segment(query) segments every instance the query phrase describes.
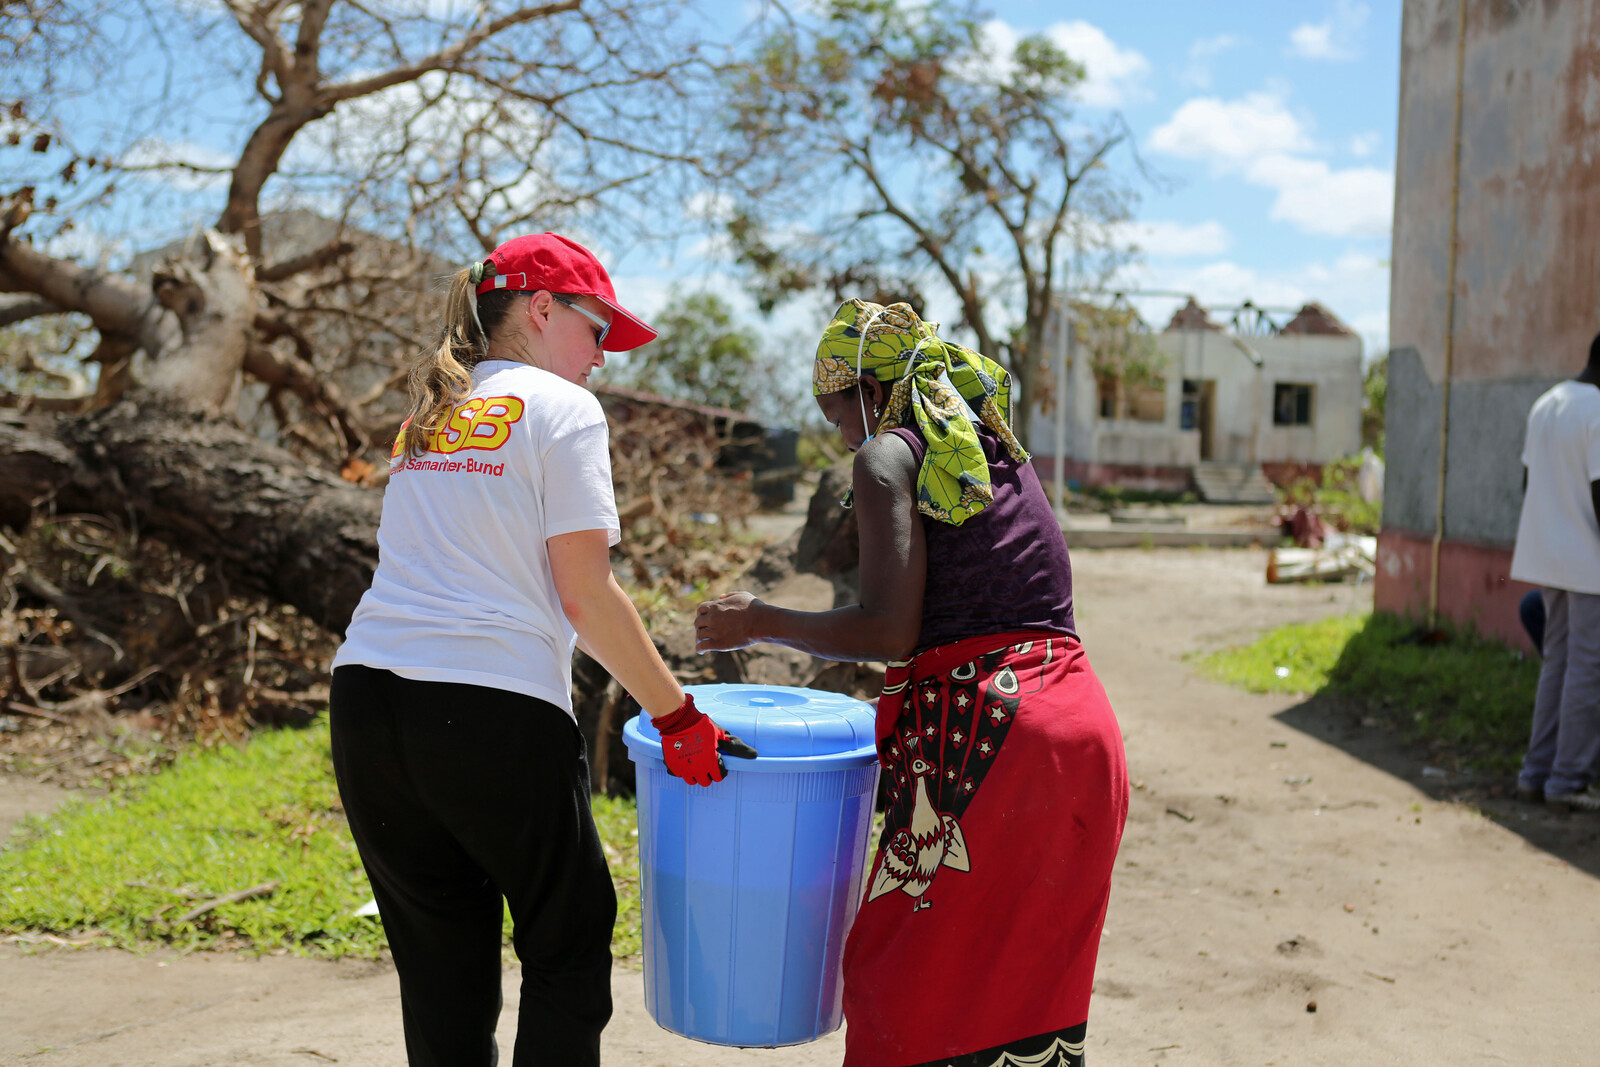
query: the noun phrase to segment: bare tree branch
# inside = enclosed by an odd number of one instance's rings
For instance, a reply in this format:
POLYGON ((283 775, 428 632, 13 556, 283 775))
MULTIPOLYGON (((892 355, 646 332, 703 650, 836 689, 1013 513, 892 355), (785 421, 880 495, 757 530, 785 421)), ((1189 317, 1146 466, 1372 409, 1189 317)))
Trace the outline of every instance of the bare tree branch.
MULTIPOLYGON (((275 3, 251 3, 246 0, 223 0, 241 29, 262 49, 263 71, 268 72, 278 81, 280 94, 289 80, 292 62, 289 52, 277 35, 274 15, 279 5, 275 3)), ((258 88, 263 86, 263 78, 258 84, 258 88)))
POLYGON ((173 336, 175 325, 149 293, 124 275, 85 268, 70 261, 49 256, 13 238, 0 239, 0 291, 32 293, 64 311, 78 311, 88 316, 100 330, 138 338, 147 349, 158 352, 173 336))
POLYGON ((271 283, 284 281, 299 274, 324 268, 347 256, 355 250, 355 245, 348 241, 334 241, 310 252, 257 269, 256 277, 259 282, 271 283))
MULTIPOLYGON (((338 388, 305 359, 278 352, 264 345, 252 345, 245 357, 243 370, 253 378, 273 388, 287 389, 302 399, 310 408, 331 421, 337 428, 342 438, 347 456, 359 454, 370 443, 370 439, 338 388)), ((263 329, 264 334, 271 333, 270 329, 263 329)))
MULTIPOLYGON (((1126 138, 1125 124, 1097 131, 1073 120, 1073 96, 1085 70, 1043 35, 1022 38, 1007 57, 988 54, 983 13, 974 0, 929 0, 913 5, 821 0, 814 11, 757 40, 724 80, 730 139, 722 154, 741 202, 732 215, 728 232, 753 275, 762 307, 809 286, 884 278, 878 263, 899 262, 912 289, 917 274, 939 277, 960 306, 980 352, 1005 360, 1014 377, 1013 409, 1019 432, 1026 434, 1030 386, 1043 373, 1044 330, 1063 254, 1062 238, 1104 229, 1123 218, 1132 192, 1105 164, 1126 138), (782 251, 772 248, 762 235, 781 228, 790 234, 782 251), (819 162, 843 159, 838 169, 819 162)), ((1096 240, 1088 250, 1105 261, 1117 255, 1106 240, 1096 240)))
POLYGON ((38 317, 64 313, 65 309, 46 299, 36 296, 14 296, 0 299, 0 327, 8 326, 38 317))
POLYGON ((563 0, 558 3, 520 9, 468 34, 455 44, 418 61, 356 81, 327 87, 318 94, 321 101, 330 104, 362 97, 394 86, 413 81, 430 72, 453 70, 463 57, 486 41, 512 27, 556 15, 579 10, 582 0, 563 0))

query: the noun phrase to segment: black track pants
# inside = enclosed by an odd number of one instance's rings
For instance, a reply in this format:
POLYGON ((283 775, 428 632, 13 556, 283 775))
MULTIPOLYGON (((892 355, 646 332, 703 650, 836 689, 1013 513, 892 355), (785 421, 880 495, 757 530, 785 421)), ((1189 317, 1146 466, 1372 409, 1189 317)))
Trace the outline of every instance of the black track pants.
POLYGON ((471 685, 414 681, 364 666, 342 666, 334 672, 331 697, 332 753, 342 802, 377 900, 400 980, 408 1059, 413 1067, 487 1067, 497 1060, 494 1032, 500 1010, 502 896, 514 920, 514 946, 523 971, 514 1067, 598 1065, 600 1033, 612 1013, 609 946, 616 912, 615 894, 589 806, 589 775, 581 735, 567 713, 537 698, 471 685))

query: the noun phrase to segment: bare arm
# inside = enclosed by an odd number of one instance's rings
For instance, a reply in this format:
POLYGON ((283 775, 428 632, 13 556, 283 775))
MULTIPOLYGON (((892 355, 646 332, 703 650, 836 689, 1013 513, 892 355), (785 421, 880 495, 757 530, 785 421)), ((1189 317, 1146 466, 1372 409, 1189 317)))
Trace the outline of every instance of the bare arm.
POLYGON ((859 530, 861 603, 825 612, 803 612, 769 606, 747 593, 733 593, 698 607, 696 651, 734 650, 759 641, 785 645, 822 658, 849 661, 906 658, 914 648, 919 634, 926 575, 926 546, 915 497, 917 462, 909 446, 897 436, 884 435, 867 442, 856 455, 853 471, 855 507, 859 530))
POLYGON ((586 652, 608 670, 651 716, 659 717, 673 713, 684 702, 683 690, 659 656, 629 598, 616 582, 610 566, 607 531, 592 530, 554 536, 546 541, 556 588, 564 611, 586 652))

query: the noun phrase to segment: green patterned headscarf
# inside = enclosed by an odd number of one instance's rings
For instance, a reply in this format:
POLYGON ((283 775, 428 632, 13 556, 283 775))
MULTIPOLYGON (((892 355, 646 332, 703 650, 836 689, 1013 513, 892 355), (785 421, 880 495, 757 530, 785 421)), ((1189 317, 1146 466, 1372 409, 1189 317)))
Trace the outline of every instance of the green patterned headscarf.
POLYGON ((919 511, 942 522, 959 525, 993 501, 993 492, 987 459, 963 398, 1005 445, 1010 455, 1020 463, 1030 459, 1010 428, 1010 374, 999 364, 962 346, 938 338, 936 323, 924 323, 905 302, 887 306, 852 298, 841 305, 825 329, 819 343, 813 377, 814 396, 840 392, 857 385, 863 372, 892 385, 878 432, 915 425, 928 446, 917 481, 919 511))

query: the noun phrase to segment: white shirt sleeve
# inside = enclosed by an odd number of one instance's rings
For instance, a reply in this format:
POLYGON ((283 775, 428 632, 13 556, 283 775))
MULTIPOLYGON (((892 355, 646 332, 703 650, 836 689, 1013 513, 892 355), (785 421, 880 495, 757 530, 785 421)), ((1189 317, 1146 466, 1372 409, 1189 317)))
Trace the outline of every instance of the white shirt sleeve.
POLYGON ((1587 427, 1586 456, 1587 477, 1590 482, 1600 481, 1600 419, 1591 420, 1587 427))
POLYGON ((615 503, 608 449, 608 430, 603 418, 599 421, 582 426, 552 440, 544 454, 545 532, 547 537, 587 530, 607 530, 609 546, 620 542, 620 526, 615 503))

